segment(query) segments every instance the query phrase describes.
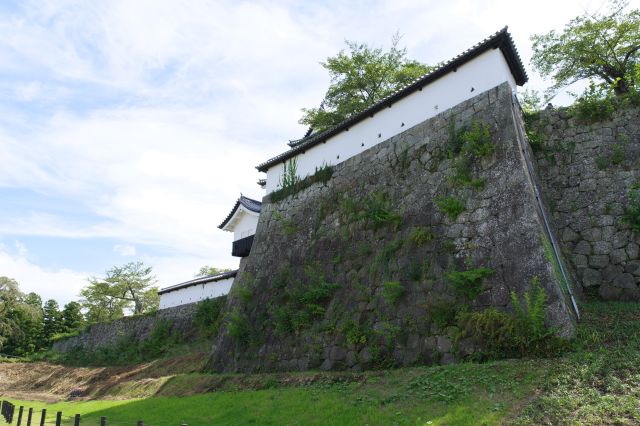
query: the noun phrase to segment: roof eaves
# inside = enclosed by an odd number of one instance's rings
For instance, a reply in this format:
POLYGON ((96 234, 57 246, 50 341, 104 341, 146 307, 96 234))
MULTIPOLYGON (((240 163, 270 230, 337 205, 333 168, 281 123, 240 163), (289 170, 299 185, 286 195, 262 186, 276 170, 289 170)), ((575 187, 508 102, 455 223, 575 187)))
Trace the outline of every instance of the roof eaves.
POLYGON ((220 274, 203 277, 201 277, 188 281, 164 288, 159 290, 158 293, 159 295, 173 291, 174 291, 200 284, 204 284, 210 282, 214 282, 233 277, 237 275, 238 270, 224 272, 220 274))
POLYGON ((233 217, 236 212, 241 205, 248 210, 256 213, 260 213, 261 209, 262 202, 241 195, 234 205, 231 211, 224 220, 218 227, 219 229, 223 229, 233 217))

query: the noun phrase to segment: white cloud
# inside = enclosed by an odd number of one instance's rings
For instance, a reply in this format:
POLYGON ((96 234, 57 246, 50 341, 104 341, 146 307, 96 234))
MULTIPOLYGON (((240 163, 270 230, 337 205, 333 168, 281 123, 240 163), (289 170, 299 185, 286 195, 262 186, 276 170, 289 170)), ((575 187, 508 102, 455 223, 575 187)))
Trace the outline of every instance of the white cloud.
POLYGON ((78 298, 78 294, 80 290, 86 283, 87 274, 63 268, 54 270, 46 270, 28 261, 26 257, 21 253, 14 257, 0 247, 0 274, 6 276, 16 279, 20 285, 21 290, 26 293, 31 292, 37 292, 44 300, 51 299, 55 299, 62 305, 78 298))
POLYGON ((114 251, 122 256, 128 257, 131 256, 135 256, 136 254, 136 248, 132 245, 125 244, 123 245, 119 244, 115 244, 113 248, 114 251))
POLYGON ((19 241, 16 241, 15 244, 16 249, 19 257, 25 257, 28 252, 28 250, 24 244, 19 241))

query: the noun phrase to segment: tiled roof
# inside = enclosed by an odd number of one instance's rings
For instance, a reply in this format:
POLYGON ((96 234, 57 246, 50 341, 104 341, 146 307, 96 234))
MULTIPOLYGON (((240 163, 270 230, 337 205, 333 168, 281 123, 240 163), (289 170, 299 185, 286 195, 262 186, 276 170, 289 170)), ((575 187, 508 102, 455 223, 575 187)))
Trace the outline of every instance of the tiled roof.
POLYGON ((506 27, 450 60, 444 63, 436 69, 422 76, 403 88, 398 90, 365 110, 322 132, 314 133, 300 141, 295 141, 295 145, 289 150, 255 167, 262 172, 266 172, 271 166, 287 160, 295 155, 323 142, 342 131, 365 119, 427 85, 490 49, 500 48, 515 79, 517 85, 523 85, 528 79, 526 72, 507 27, 506 27))
POLYGON ((225 272, 215 275, 207 276, 198 278, 178 284, 161 289, 158 292, 159 295, 173 291, 179 290, 185 288, 196 285, 219 281, 228 278, 235 277, 238 271, 234 270, 232 271, 225 272))
POLYGON ((262 203, 259 201, 241 195, 239 199, 236 202, 232 210, 225 219, 217 228, 223 229, 235 213, 240 206, 241 205, 250 211, 257 213, 260 213, 262 203))

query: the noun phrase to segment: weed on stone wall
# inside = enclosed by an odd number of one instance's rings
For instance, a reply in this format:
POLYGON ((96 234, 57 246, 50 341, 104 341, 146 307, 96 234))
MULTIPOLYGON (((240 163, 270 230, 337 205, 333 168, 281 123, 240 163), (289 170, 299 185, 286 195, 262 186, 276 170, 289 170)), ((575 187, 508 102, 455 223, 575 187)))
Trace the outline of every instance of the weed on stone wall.
POLYGON ((394 304, 404 295, 406 291, 404 286, 401 282, 397 281, 387 281, 383 283, 383 289, 382 294, 383 298, 386 302, 390 304, 394 304))
POLYGON ((640 182, 631 186, 631 187, 627 194, 628 199, 627 204, 624 209, 622 219, 625 223, 629 224, 634 231, 640 231, 640 182))
POLYGON ((452 159, 453 173, 450 177, 451 182, 457 186, 466 186, 478 189, 484 188, 485 179, 473 177, 473 166, 478 159, 492 155, 495 151, 495 147, 489 130, 489 126, 483 123, 476 121, 472 122, 471 126, 458 129, 455 128, 455 117, 450 120, 449 137, 446 148, 448 157, 452 159))
POLYGON ((452 196, 446 197, 441 197, 436 200, 436 203, 438 207, 449 219, 454 220, 466 209, 465 204, 462 200, 452 196))
POLYGON ((292 235, 296 233, 298 229, 295 223, 290 219, 285 219, 279 211, 274 211, 273 218, 279 223, 280 223, 286 235, 292 235))
POLYGON ((388 198, 386 194, 381 192, 373 192, 365 199, 361 216, 369 226, 376 230, 377 230, 385 226, 390 226, 396 229, 399 227, 402 219, 400 214, 395 209, 393 204, 388 198))
POLYGON ((298 332, 309 327, 316 321, 323 318, 326 310, 326 306, 340 285, 326 281, 321 271, 319 264, 309 264, 304 267, 304 276, 301 280, 288 275, 288 280, 279 293, 274 298, 274 303, 269 307, 274 327, 280 333, 298 332))
POLYGON ((239 343, 246 346, 252 341, 253 332, 246 313, 241 308, 237 307, 227 314, 227 330, 229 335, 239 343))
POLYGON ((417 246, 422 246, 434 239, 434 235, 430 227, 422 226, 415 226, 411 231, 409 238, 411 242, 417 246))
MULTIPOLYGON (((267 199, 267 202, 275 203, 280 201, 309 187, 313 184, 319 182, 325 184, 330 180, 334 172, 334 168, 328 165, 324 165, 321 167, 316 169, 313 175, 308 176, 302 179, 290 177, 286 179, 287 186, 283 186, 283 182, 280 183, 280 188, 270 193, 267 199)), ((292 168, 290 165, 288 169, 285 168, 284 176, 291 173, 292 168)))
POLYGON ((452 271, 445 274, 445 277, 447 281, 454 289, 457 294, 464 297, 469 300, 473 300, 483 291, 482 284, 484 279, 492 275, 495 271, 492 269, 484 267, 474 268, 463 271, 452 271))

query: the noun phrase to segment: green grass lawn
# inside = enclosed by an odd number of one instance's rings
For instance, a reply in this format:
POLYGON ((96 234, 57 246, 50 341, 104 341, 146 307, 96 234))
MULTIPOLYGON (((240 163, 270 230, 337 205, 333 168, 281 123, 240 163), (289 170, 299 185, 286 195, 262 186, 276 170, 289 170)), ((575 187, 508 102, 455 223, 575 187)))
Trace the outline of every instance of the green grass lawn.
MULTIPOLYGON (((423 367, 359 373, 326 374, 313 381, 305 380, 310 374, 237 376, 235 381, 230 378, 222 390, 184 397, 156 397, 115 401, 64 402, 53 404, 19 401, 13 403, 49 411, 51 425, 57 411, 63 411, 68 423, 75 412, 82 415, 82 425, 98 425, 101 416, 107 417, 108 425, 134 425, 139 418, 146 425, 403 425, 550 424, 612 424, 640 424, 640 304, 594 303, 583 306, 584 316, 572 351, 557 359, 507 360, 480 364, 468 363, 447 366, 423 367)), ((193 374, 174 377, 162 386, 186 387, 213 375, 193 374)))
POLYGON ((139 419, 150 425, 179 425, 185 423, 189 425, 244 425, 248 424, 269 425, 360 425, 487 424, 495 424, 509 414, 509 409, 532 390, 537 381, 536 371, 540 368, 539 362, 531 361, 508 362, 508 361, 483 364, 463 364, 440 367, 424 367, 377 372, 355 376, 327 376, 327 380, 322 380, 308 385, 284 387, 274 383, 272 388, 257 390, 220 391, 184 397, 156 397, 144 399, 117 401, 64 402, 49 404, 13 400, 13 404, 31 407, 37 412, 46 407, 52 425, 57 411, 63 411, 66 424, 72 424, 72 416, 77 413, 82 415, 82 424, 98 424, 101 416, 107 417, 108 425, 134 424, 139 419))

